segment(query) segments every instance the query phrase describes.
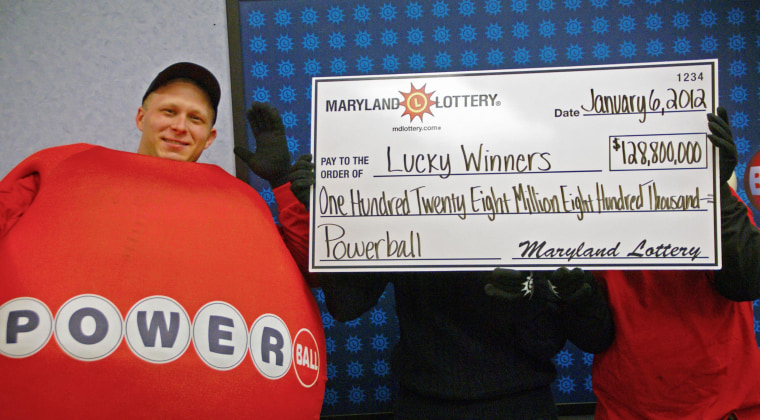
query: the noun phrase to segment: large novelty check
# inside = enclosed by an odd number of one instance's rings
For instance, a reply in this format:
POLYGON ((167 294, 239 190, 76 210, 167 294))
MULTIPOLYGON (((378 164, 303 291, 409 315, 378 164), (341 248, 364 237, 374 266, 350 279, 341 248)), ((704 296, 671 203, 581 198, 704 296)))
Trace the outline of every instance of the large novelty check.
POLYGON ((310 269, 314 271, 362 271, 485 270, 500 266, 521 269, 546 269, 557 267, 656 269, 720 268, 720 231, 717 180, 717 156, 707 136, 706 114, 717 107, 717 60, 632 65, 358 77, 314 78, 312 89, 312 145, 317 175, 311 198, 310 269))

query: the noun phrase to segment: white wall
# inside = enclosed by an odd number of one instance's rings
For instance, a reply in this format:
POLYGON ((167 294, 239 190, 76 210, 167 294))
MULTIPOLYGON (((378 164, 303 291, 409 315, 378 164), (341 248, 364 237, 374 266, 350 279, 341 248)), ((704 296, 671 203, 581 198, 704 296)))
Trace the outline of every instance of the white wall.
POLYGON ((225 0, 0 0, 0 179, 32 152, 51 146, 84 142, 126 151, 136 151, 140 133, 135 126, 134 118, 145 90, 155 75, 169 64, 180 61, 192 61, 204 65, 216 75, 222 87, 222 96, 216 126, 219 134, 216 141, 198 161, 216 164, 234 175, 233 141, 225 0))

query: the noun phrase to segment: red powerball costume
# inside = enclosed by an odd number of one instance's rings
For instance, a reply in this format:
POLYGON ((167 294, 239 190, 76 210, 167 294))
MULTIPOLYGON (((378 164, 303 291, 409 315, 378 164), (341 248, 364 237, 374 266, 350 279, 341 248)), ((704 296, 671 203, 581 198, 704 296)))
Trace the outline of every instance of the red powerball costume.
POLYGON ((275 189, 282 225, 281 233, 273 221, 268 207, 254 189, 213 165, 174 161, 82 144, 45 149, 25 160, 0 182, 0 373, 0 418, 223 418, 294 419, 319 418, 326 378, 324 337, 319 309, 292 256, 305 261, 308 243, 308 214, 286 185, 275 189))
POLYGON ((717 271, 692 270, 674 271, 606 271, 594 273, 597 279, 607 291, 615 327, 615 340, 609 349, 594 356, 592 372, 593 387, 598 400, 595 419, 707 419, 711 420, 724 419, 734 412, 737 419, 760 419, 760 353, 754 332, 753 299, 757 299, 758 280, 757 269, 760 253, 758 233, 746 208, 726 186, 722 196, 728 195, 733 203, 721 208, 723 270, 717 271))

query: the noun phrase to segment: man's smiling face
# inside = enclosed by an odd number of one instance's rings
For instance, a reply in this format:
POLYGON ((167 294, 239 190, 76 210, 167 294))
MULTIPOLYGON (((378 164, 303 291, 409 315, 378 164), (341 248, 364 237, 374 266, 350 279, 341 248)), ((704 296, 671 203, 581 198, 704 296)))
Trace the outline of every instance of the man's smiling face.
POLYGON ((206 148, 210 147, 216 136, 216 130, 213 126, 214 115, 207 94, 192 82, 179 79, 158 88, 147 97, 136 115, 136 124, 142 133, 137 153, 141 154, 182 161, 196 162, 206 148))

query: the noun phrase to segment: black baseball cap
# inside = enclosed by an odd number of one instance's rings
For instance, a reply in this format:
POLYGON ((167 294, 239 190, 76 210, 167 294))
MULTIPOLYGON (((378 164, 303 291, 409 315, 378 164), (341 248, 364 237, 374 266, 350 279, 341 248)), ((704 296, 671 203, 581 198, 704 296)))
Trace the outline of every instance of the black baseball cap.
POLYGON ((207 93, 214 112, 213 123, 215 123, 221 92, 219 84, 214 75, 204 67, 194 63, 186 62, 180 62, 171 65, 162 71, 156 76, 147 89, 143 97, 143 103, 148 95, 159 88, 176 79, 188 79, 192 81, 199 87, 207 93))

